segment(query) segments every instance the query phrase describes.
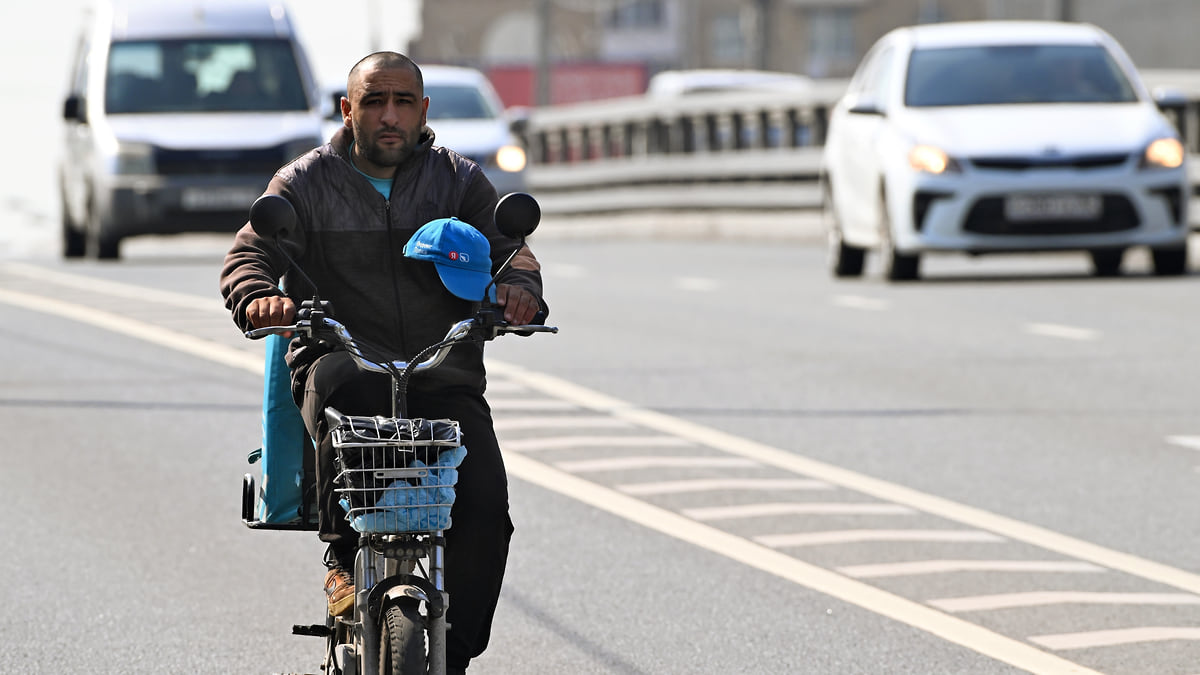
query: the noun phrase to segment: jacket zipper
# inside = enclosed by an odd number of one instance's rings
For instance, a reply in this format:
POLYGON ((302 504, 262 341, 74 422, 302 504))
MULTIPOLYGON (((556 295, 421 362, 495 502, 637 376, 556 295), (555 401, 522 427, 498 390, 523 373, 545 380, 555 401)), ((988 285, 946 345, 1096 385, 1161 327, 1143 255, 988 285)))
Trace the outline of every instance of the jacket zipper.
POLYGON ((394 304, 396 309, 397 323, 397 332, 402 352, 407 360, 409 351, 404 330, 405 321, 403 304, 400 299, 399 281, 397 273, 395 254, 396 249, 394 244, 392 224, 390 199, 385 199, 385 225, 388 237, 388 258, 394 304))

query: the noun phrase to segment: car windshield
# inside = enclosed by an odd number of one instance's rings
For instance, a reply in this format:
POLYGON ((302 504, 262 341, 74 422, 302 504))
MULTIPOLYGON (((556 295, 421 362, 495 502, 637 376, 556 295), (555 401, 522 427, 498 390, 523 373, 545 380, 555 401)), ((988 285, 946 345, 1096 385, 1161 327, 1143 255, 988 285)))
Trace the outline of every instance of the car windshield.
POLYGON ((905 93, 905 105, 912 107, 955 106, 1040 103, 1124 103, 1138 100, 1134 88, 1105 48, 1093 45, 1012 45, 917 49, 911 54, 905 93))
POLYGON ((113 43, 107 65, 106 110, 109 114, 244 111, 302 111, 308 108, 295 57, 289 41, 280 39, 224 39, 210 40, 132 41, 113 43))
POLYGON ((447 85, 425 83, 425 94, 430 100, 427 118, 431 120, 438 119, 493 119, 499 114, 477 88, 469 85, 447 85))

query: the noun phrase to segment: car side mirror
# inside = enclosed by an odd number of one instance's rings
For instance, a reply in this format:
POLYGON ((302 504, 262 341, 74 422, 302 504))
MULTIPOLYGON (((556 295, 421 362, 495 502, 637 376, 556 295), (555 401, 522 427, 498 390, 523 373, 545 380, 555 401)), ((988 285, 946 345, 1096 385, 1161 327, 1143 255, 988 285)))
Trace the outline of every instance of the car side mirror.
POLYGON ((882 107, 876 101, 866 98, 862 98, 852 103, 848 109, 848 113, 855 114, 883 116, 886 114, 882 107))
POLYGON ((83 98, 77 95, 72 94, 65 99, 63 107, 63 119, 70 121, 76 121, 83 123, 87 123, 86 106, 83 98))

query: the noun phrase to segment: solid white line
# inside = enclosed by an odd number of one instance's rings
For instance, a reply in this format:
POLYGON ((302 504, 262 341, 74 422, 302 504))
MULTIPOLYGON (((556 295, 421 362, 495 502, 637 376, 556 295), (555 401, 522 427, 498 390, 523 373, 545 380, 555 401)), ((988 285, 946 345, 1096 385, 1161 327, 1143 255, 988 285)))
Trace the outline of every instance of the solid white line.
POLYGON ((1128 593, 1104 592, 1039 591, 928 600, 929 604, 945 611, 955 613, 1066 604, 1111 605, 1200 605, 1200 596, 1183 593, 1128 593))
POLYGON ((1104 568, 1089 563, 1077 561, 993 560, 925 560, 894 563, 868 564, 838 567, 837 571, 853 578, 876 578, 961 572, 1011 572, 1034 573, 1095 573, 1106 572, 1104 568))
POLYGON ((189 294, 185 294, 61 272, 34 265, 15 262, 3 263, 3 271, 31 279, 53 283, 58 285, 111 296, 159 303, 190 310, 195 310, 228 315, 228 310, 224 307, 220 298, 214 295, 211 299, 189 294))
POLYGON ((695 479, 622 484, 617 486, 618 490, 631 495, 656 495, 739 490, 760 491, 785 490, 832 490, 833 486, 823 482, 807 479, 772 479, 730 478, 728 479, 695 479))
POLYGON ((1070 650, 1141 643, 1179 640, 1200 641, 1200 628, 1192 627, 1137 627, 1132 628, 1037 636, 1029 637, 1030 641, 1055 650, 1070 650))
POLYGON ((1167 442, 1175 445, 1193 450, 1200 451, 1200 436, 1192 436, 1176 435, 1166 437, 1167 442))
POLYGON ((1104 547, 1037 526, 878 479, 712 428, 645 409, 549 375, 533 372, 512 364, 492 363, 489 367, 498 374, 502 373, 544 393, 572 401, 581 407, 600 413, 607 413, 641 426, 690 439, 696 443, 877 498, 882 501, 904 504, 917 510, 1029 544, 1069 557, 1082 560, 1187 591, 1200 594, 1200 575, 1104 547))
POLYGON ((777 548, 864 542, 954 542, 958 543, 979 542, 989 543, 1004 541, 1004 538, 991 533, 975 530, 889 530, 864 529, 858 530, 823 531, 756 536, 754 540, 766 546, 777 548))
POLYGON ((577 448, 612 447, 679 447, 693 445, 689 441, 673 436, 657 435, 659 436, 562 436, 507 440, 503 442, 503 449, 522 452, 577 448))
MULTIPOLYGON (((981 654, 1035 674, 1073 673, 1095 675, 1099 673, 976 625, 748 541, 602 487, 517 454, 506 456, 508 471, 516 477, 675 538, 703 548, 736 561, 921 630, 981 654)), ((49 302, 47 298, 0 291, 0 301, 73 319, 143 339, 152 333, 139 330, 147 325, 67 303, 49 302)), ((192 352, 191 337, 158 328, 156 339, 194 355, 262 376, 262 359, 216 343, 192 352)), ((577 395, 588 391, 552 378, 539 378, 515 365, 492 361, 490 366, 528 383, 560 389, 577 395)), ((588 392, 587 400, 595 402, 600 395, 588 392)), ((624 404, 619 405, 631 411, 636 409, 624 404)), ((713 432, 715 438, 727 435, 713 432)))
POLYGON ((900 505, 877 503, 854 503, 832 502, 823 503, 807 502, 790 502, 788 503, 766 503, 694 508, 681 510, 684 515, 702 521, 707 521, 785 515, 900 515, 916 513, 911 509, 900 505))
POLYGON ((262 374, 264 369, 264 356, 234 348, 114 314, 44 296, 0 289, 0 301, 34 311, 51 314, 90 325, 229 366, 262 374))
POLYGON ((1099 673, 976 625, 757 544, 555 469, 518 454, 506 456, 505 461, 510 472, 522 480, 535 484, 647 528, 718 554, 743 564, 924 631, 988 657, 1031 673, 1048 675, 1066 673, 1095 675, 1099 673))
POLYGON ((1035 335, 1080 341, 1093 341, 1099 339, 1101 335, 1098 331, 1089 329, 1056 324, 1040 323, 1028 323, 1025 327, 1026 332, 1035 335))
POLYGON ((578 473, 656 468, 738 468, 759 466, 754 461, 735 457, 714 457, 708 456, 686 457, 662 456, 636 456, 634 457, 612 457, 558 462, 554 465, 561 470, 578 473))
POLYGON ((497 432, 506 431, 521 431, 528 430, 596 428, 628 428, 632 426, 629 422, 608 416, 580 415, 572 415, 558 417, 538 416, 516 417, 507 416, 494 420, 494 428, 497 432))

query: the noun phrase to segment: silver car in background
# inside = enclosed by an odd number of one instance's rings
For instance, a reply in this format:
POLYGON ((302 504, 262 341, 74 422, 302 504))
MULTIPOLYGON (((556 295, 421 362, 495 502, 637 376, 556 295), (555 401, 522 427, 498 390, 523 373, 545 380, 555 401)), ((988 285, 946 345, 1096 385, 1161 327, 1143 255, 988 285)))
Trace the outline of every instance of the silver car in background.
POLYGON ((1126 248, 1149 247, 1156 275, 1178 275, 1186 272, 1190 186, 1184 149, 1177 133, 1145 86, 1131 60, 1111 36, 1092 25, 1049 22, 985 21, 926 25, 897 29, 880 39, 864 58, 845 95, 832 111, 822 167, 833 274, 837 276, 860 276, 867 250, 879 250, 889 280, 917 279, 921 254, 938 251, 986 253, 1071 250, 1088 252, 1098 276, 1118 275, 1126 248))

